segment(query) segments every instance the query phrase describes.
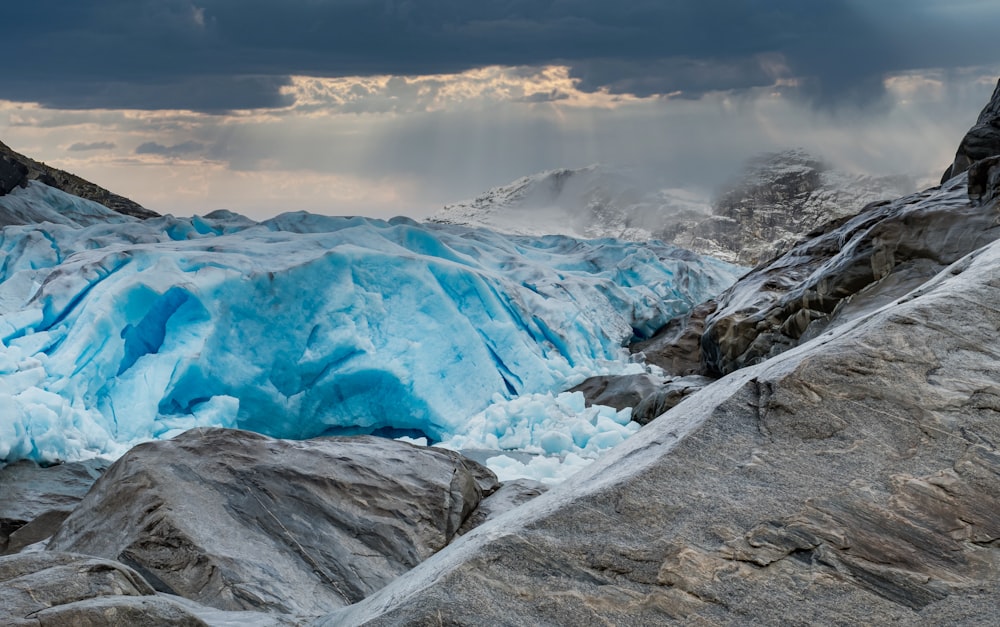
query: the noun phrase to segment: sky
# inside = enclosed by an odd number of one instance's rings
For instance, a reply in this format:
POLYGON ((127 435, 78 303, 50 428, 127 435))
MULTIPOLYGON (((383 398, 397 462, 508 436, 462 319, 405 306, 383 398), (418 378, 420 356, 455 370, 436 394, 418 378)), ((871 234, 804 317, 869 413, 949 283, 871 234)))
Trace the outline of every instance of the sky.
POLYGON ((0 86, 0 140, 19 152, 87 178, 163 214, 187 215, 225 208, 258 218, 296 209, 329 214, 427 217, 443 206, 536 171, 601 163, 632 169, 652 186, 689 188, 707 194, 736 175, 745 159, 765 151, 802 147, 839 168, 861 173, 913 175, 929 182, 947 166, 959 141, 993 91, 1000 73, 1000 3, 996 0, 234 0, 34 0, 6 5, 0 27, 0 55, 6 60, 0 86))

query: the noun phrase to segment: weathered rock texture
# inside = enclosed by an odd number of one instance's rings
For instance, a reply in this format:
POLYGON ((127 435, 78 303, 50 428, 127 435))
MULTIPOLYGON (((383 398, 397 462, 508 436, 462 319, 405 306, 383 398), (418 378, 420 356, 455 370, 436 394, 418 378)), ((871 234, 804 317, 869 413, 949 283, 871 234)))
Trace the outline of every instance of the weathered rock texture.
POLYGON ((896 305, 850 320, 794 350, 721 379, 680 404, 583 473, 512 512, 483 525, 363 602, 327 617, 326 625, 412 625, 723 624, 989 624, 1000 609, 1000 414, 1000 353, 994 349, 1000 322, 1000 244, 993 244, 957 262, 896 305))
POLYGON ((888 303, 914 288, 960 257, 1000 237, 1000 216, 995 203, 969 202, 964 174, 939 187, 887 203, 872 205, 853 218, 831 224, 781 257, 756 268, 718 298, 719 307, 707 320, 702 342, 702 355, 708 374, 726 374, 767 359, 821 332, 827 327, 888 303))
POLYGON ((106 460, 95 459, 82 462, 67 463, 49 467, 41 467, 31 462, 23 461, 0 468, 0 555, 17 552, 25 546, 49 537, 82 499, 94 482, 109 465, 106 460))
POLYGON ((491 472, 451 451, 419 447, 374 437, 324 438, 299 442, 276 440, 247 432, 221 429, 196 429, 170 440, 140 445, 113 464, 52 539, 47 548, 116 559, 140 572, 156 589, 225 610, 266 610, 281 613, 313 615, 358 601, 447 545, 484 495, 498 488, 491 472))
POLYGON ((154 596, 155 592, 137 572, 119 563, 87 556, 64 553, 29 553, 0 558, 0 623, 8 626, 81 627, 117 625, 133 627, 151 627, 165 625, 181 627, 201 627, 206 624, 183 607, 167 599, 154 596))
POLYGON ((969 131, 961 142, 953 162, 946 170, 942 177, 942 183, 961 174, 967 170, 977 161, 1000 154, 1000 80, 989 104, 985 107, 978 118, 976 123, 969 131))
POLYGON ((704 368, 701 357, 701 338, 704 332, 706 319, 717 310, 718 303, 714 300, 710 300, 696 306, 686 315, 670 321, 650 338, 630 345, 629 350, 634 354, 642 353, 644 363, 656 365, 669 374, 675 376, 703 375, 704 368))
POLYGON ((893 198, 914 190, 913 182, 903 177, 878 177, 837 172, 819 160, 799 150, 763 154, 750 161, 739 179, 730 185, 712 204, 711 216, 692 223, 680 221, 665 225, 657 237, 680 246, 742 265, 754 266, 786 251, 805 234, 833 219, 853 215, 870 202, 893 198))
POLYGON ((95 184, 69 173, 36 161, 14 151, 0 141, 0 197, 10 192, 17 187, 25 187, 30 180, 36 180, 70 194, 93 201, 121 214, 139 218, 158 217, 157 213, 145 208, 129 199, 113 193, 95 184))

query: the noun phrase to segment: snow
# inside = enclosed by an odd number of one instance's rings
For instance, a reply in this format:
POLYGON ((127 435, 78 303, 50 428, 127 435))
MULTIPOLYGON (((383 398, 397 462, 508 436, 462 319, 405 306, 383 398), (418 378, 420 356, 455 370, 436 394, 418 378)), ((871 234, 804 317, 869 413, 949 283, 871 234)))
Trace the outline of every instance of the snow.
POLYGON ((30 459, 42 462, 120 455, 137 442, 170 437, 195 426, 235 427, 286 438, 371 432, 448 446, 531 452, 539 459, 527 472, 550 477, 592 459, 637 429, 620 411, 583 407, 582 396, 558 393, 588 376, 634 370, 623 345, 634 336, 643 336, 731 284, 742 269, 660 243, 637 244, 613 240, 506 236, 482 229, 294 213, 259 224, 223 211, 205 217, 134 220, 78 226, 52 223, 8 227, 0 231, 0 461, 30 459))
POLYGON ((473 199, 446 206, 432 218, 435 222, 479 226, 510 234, 540 236, 548 234, 560 234, 583 238, 610 237, 638 242, 649 241, 666 225, 678 219, 696 217, 703 219, 711 213, 710 200, 704 192, 679 188, 656 188, 627 170, 596 164, 584 168, 549 170, 520 178, 508 184, 494 188, 473 199))

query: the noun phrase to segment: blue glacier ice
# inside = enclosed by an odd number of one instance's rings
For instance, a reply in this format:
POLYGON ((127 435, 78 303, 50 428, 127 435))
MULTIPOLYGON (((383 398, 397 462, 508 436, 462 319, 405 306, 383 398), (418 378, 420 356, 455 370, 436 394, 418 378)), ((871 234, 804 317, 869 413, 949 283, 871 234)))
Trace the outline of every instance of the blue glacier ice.
POLYGON ((557 393, 591 375, 634 369, 623 346, 727 287, 743 269, 656 242, 645 244, 551 236, 538 238, 505 236, 476 228, 291 213, 258 223, 225 211, 202 217, 100 222, 86 226, 50 223, 7 227, 0 231, 0 460, 33 459, 41 462, 119 455, 139 441, 168 437, 193 426, 234 426, 278 437, 305 438, 324 434, 363 433, 417 437, 454 447, 528 450, 545 455, 583 455, 611 446, 633 431, 626 414, 582 408, 582 400, 557 393))

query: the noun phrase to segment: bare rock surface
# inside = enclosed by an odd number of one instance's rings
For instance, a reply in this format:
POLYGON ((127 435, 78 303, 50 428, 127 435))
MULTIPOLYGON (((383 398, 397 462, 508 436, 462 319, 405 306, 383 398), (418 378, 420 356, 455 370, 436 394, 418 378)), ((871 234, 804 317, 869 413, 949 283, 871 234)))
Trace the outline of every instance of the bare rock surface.
POLYGON ((855 317, 766 362, 741 369, 694 394, 585 471, 521 507, 479 527, 367 599, 317 622, 322 625, 376 625, 759 624, 991 624, 1000 609, 1000 419, 1000 352, 995 350, 1000 294, 1000 243, 993 243, 961 259, 894 304, 855 317))
POLYGON ((138 445, 109 468, 49 543, 49 550, 72 551, 117 560, 137 570, 155 589, 224 610, 262 610, 280 614, 315 615, 362 599, 448 544, 485 494, 499 487, 494 476, 487 470, 451 451, 416 446, 374 437, 322 438, 300 442, 276 440, 244 431, 220 429, 194 429, 171 440, 138 445))
POLYGON ((25 546, 49 537, 82 499, 101 473, 109 466, 110 462, 100 459, 93 459, 88 461, 67 463, 42 468, 33 462, 23 461, 0 468, 0 555, 16 552, 25 546))
POLYGON ((670 243, 742 265, 754 266, 788 250, 806 233, 834 219, 853 215, 870 203, 897 197, 915 190, 913 182, 905 177, 858 175, 838 171, 800 149, 774 153, 767 153, 750 160, 739 178, 731 183, 713 202, 711 216, 693 224, 678 223, 667 225, 659 236, 670 243))
POLYGON ((643 362, 658 366, 670 375, 678 376, 702 375, 704 370, 701 357, 701 338, 704 332, 706 319, 717 310, 716 300, 709 300, 696 306, 686 315, 670 321, 650 338, 630 345, 629 350, 634 354, 642 353, 643 362))
POLYGON ((503 482, 499 489, 483 499, 458 531, 459 534, 464 534, 484 523, 510 511, 542 494, 548 490, 548 486, 541 482, 529 479, 517 479, 503 482))
POLYGON ((947 265, 1000 237, 1000 215, 996 202, 981 203, 969 200, 965 173, 936 188, 886 203, 872 205, 853 218, 833 223, 782 256, 754 269, 718 298, 719 308, 707 319, 702 341, 702 357, 708 374, 726 374, 746 366, 762 362, 835 325, 882 306, 916 288, 947 265))
POLYGON ((961 174, 966 171, 977 161, 1000 154, 1000 80, 990 101, 982 111, 975 124, 964 137, 960 144, 953 162, 946 170, 942 177, 942 183, 961 174))
POLYGON ((34 160, 16 152, 0 141, 0 197, 17 188, 26 186, 29 181, 35 180, 65 192, 100 204, 120 214, 143 219, 160 215, 125 197, 121 196, 77 176, 34 160))
POLYGON ((29 553, 0 558, 0 622, 5 625, 53 627, 70 625, 81 627, 115 625, 144 626, 168 625, 198 627, 206 624, 183 607, 169 600, 157 597, 147 582, 135 571, 117 562, 87 556, 64 553, 29 553))
POLYGON ((692 394, 700 390, 714 381, 714 379, 698 375, 690 375, 685 377, 676 377, 666 382, 651 394, 647 396, 633 409, 632 420, 642 425, 647 424, 668 411, 692 394))
POLYGON ((659 388, 661 383, 660 379, 648 374, 633 374, 631 375, 606 375, 591 377, 567 391, 583 393, 587 406, 596 405, 610 406, 619 411, 629 407, 634 407, 659 388))

